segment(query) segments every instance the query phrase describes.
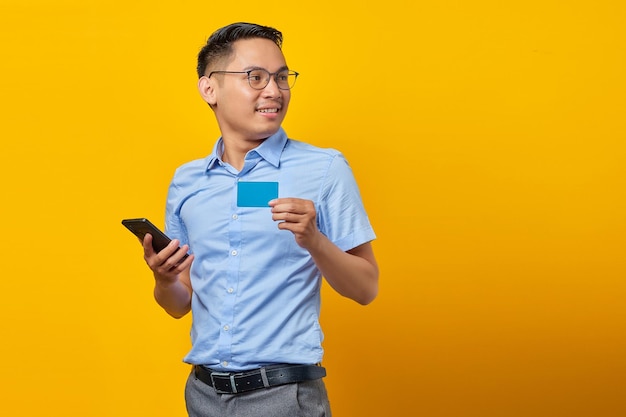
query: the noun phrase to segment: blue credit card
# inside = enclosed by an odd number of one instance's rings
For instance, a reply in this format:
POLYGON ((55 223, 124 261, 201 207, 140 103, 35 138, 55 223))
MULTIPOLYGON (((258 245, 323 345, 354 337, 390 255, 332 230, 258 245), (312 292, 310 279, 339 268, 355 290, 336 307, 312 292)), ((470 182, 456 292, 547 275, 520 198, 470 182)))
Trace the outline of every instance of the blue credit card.
POLYGON ((237 207, 269 207, 268 204, 270 200, 278 198, 278 182, 238 182, 237 195, 237 207))

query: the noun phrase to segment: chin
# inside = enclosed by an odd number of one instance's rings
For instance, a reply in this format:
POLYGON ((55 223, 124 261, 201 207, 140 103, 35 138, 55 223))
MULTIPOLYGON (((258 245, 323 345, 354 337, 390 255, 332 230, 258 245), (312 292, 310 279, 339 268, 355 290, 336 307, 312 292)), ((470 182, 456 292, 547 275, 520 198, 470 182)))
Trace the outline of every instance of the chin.
POLYGON ((278 126, 261 130, 262 131, 257 131, 257 133, 255 136, 259 139, 264 139, 276 133, 277 133, 280 128, 280 124, 278 126))

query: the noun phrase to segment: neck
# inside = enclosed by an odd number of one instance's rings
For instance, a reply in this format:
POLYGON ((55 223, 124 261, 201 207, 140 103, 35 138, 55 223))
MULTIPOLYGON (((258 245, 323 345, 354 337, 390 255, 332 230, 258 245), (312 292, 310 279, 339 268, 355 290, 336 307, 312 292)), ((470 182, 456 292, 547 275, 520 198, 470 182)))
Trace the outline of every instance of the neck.
POLYGON ((223 153, 221 157, 223 161, 229 164, 239 171, 243 168, 246 154, 251 150, 259 146, 266 139, 239 141, 230 141, 223 137, 223 153))

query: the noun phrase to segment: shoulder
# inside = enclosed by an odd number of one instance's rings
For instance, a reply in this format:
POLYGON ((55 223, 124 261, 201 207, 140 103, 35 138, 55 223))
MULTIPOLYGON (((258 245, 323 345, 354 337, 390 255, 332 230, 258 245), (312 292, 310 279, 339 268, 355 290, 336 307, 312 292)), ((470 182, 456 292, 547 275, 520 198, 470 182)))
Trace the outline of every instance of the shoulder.
POLYGON ((334 148, 323 148, 305 142, 289 139, 285 147, 281 160, 281 168, 286 170, 289 174, 296 174, 304 180, 309 180, 319 184, 324 184, 322 188, 329 187, 333 187, 337 188, 337 183, 345 180, 352 181, 353 174, 350 165, 342 152, 334 148))
POLYGON ((181 165, 175 170, 174 175, 173 182, 179 185, 186 184, 184 183, 192 182, 196 179, 203 176, 206 172, 209 162, 209 158, 201 158, 203 159, 198 159, 187 162, 181 165))
POLYGON ((333 148, 324 148, 316 146, 306 142, 290 138, 287 141, 285 148, 295 152, 307 152, 324 155, 334 156, 341 153, 341 152, 333 148))
POLYGON ((343 158, 342 154, 339 150, 332 148, 322 148, 309 143, 292 139, 288 139, 284 149, 283 156, 289 158, 303 159, 309 161, 327 161, 329 162, 338 157, 343 158))

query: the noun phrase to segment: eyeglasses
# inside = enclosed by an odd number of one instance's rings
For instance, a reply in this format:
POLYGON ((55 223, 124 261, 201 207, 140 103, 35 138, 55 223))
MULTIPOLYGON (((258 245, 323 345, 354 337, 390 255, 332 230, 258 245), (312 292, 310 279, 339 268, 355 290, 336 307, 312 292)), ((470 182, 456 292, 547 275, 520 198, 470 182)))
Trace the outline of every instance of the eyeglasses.
POLYGON ((254 70, 242 71, 213 71, 208 74, 209 79, 213 74, 219 73, 226 74, 247 74, 247 77, 250 87, 257 90, 262 90, 269 84, 270 78, 272 75, 279 89, 286 90, 293 88, 299 73, 295 71, 283 70, 272 73, 264 69, 252 69, 254 70))

